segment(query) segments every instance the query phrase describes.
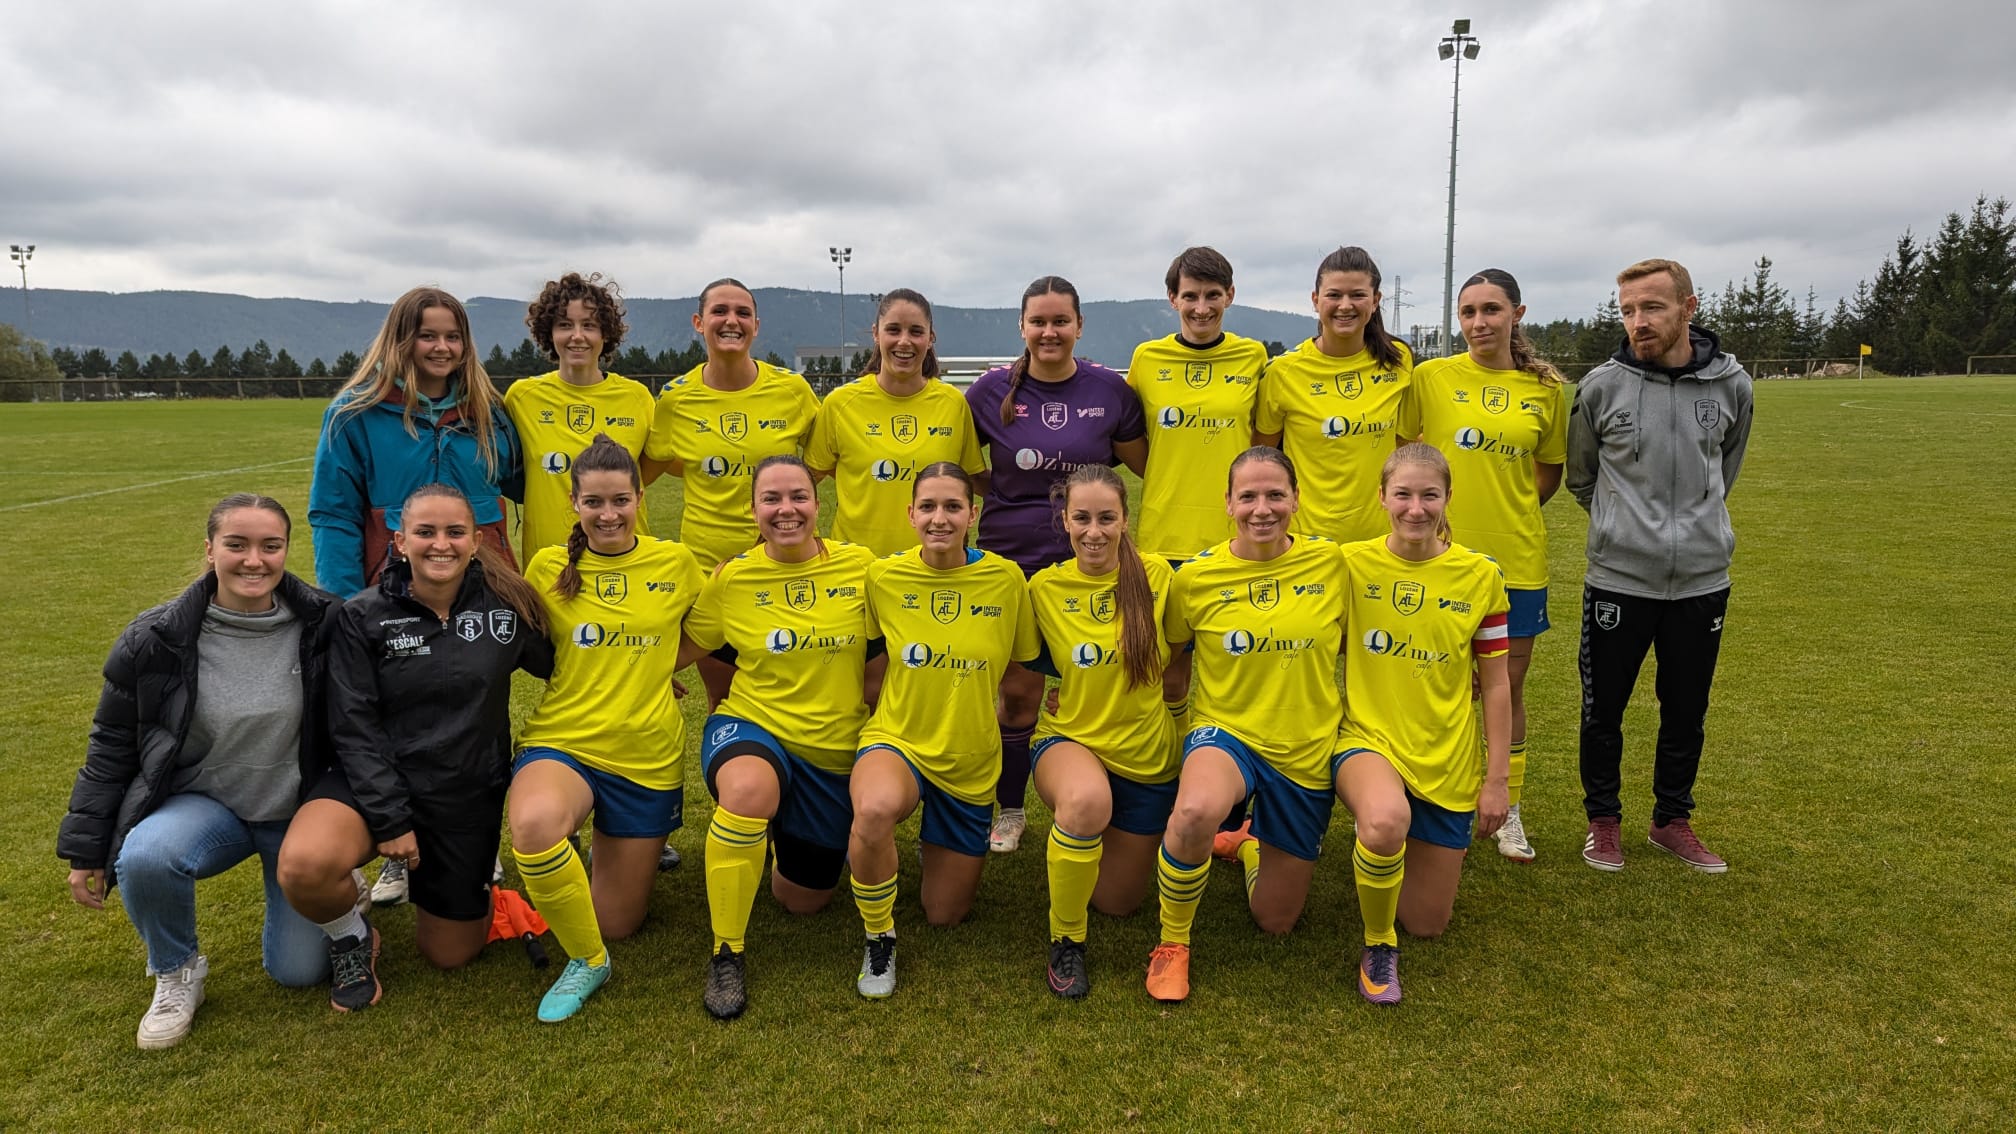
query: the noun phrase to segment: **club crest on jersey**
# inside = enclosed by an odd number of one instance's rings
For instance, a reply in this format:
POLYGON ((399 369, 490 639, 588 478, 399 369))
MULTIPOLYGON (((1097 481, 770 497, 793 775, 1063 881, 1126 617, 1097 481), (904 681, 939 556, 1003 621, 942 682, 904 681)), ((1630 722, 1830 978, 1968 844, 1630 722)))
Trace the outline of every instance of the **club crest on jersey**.
POLYGON ((620 603, 626 599, 628 594, 627 575, 619 572, 602 572, 595 576, 595 588, 597 596, 603 601, 612 604, 620 603))
POLYGON ((465 641, 473 642, 482 635, 484 628, 484 617, 478 612, 462 612, 456 616, 454 628, 456 634, 465 641))
POLYGON ((1608 602, 1596 602, 1594 606, 1595 621, 1600 628, 1607 631, 1616 629, 1621 621, 1621 611, 1619 605, 1608 602))
POLYGON ((1710 430, 1716 427, 1720 419, 1719 403, 1712 400, 1699 400, 1694 403, 1695 414, 1698 424, 1705 430, 1710 430))
POLYGON ((816 603, 817 589, 810 578, 801 578, 788 581, 785 586, 785 597, 788 604, 794 609, 801 611, 809 611, 816 603))
POLYGON ((508 644, 514 640, 516 628, 516 612, 508 609, 489 611, 488 626, 491 635, 499 644, 508 644))
POLYGON ((1338 394, 1347 399, 1356 399, 1362 393, 1364 386, 1362 373, 1358 371, 1336 373, 1332 381, 1338 394))
POLYGON ((1421 583, 1409 580, 1403 580, 1393 584, 1391 591, 1391 601, 1396 610, 1403 615, 1410 615, 1421 609, 1425 598, 1425 588, 1421 583))
POLYGON ((586 435, 591 431, 594 425, 594 412, 590 405, 577 403, 566 406, 568 428, 577 434, 586 435))
POLYGON ((1069 408, 1065 403, 1057 402, 1046 402, 1041 405, 1041 420, 1046 427, 1052 430, 1062 430, 1067 424, 1069 417, 1069 408))
POLYGON ((738 442, 746 436, 748 421, 747 415, 739 411, 732 411, 719 416, 719 430, 722 436, 732 442, 738 442))
POLYGON ((1257 610, 1271 610, 1278 602, 1280 595, 1280 582, 1272 577, 1253 581, 1249 583, 1249 600, 1257 610))
POLYGON ((1510 403, 1509 389, 1496 386, 1485 386, 1482 392, 1482 406, 1488 412, 1494 414, 1501 414, 1507 409, 1510 403))
POLYGON ((955 621, 960 614, 961 596, 959 592, 951 590, 935 590, 931 597, 931 608, 934 618, 942 624, 949 624, 955 621))
POLYGON ((891 437, 900 444, 909 444, 918 436, 918 421, 914 415, 898 414, 891 418, 891 437))
POLYGON ((1115 591, 1109 588, 1097 592, 1091 596, 1089 612, 1094 619, 1101 623, 1110 623, 1115 613, 1115 591))
POLYGON ((1204 389, 1211 385, 1211 365, 1207 362, 1187 362, 1185 366, 1184 378, 1187 385, 1194 389, 1204 389))

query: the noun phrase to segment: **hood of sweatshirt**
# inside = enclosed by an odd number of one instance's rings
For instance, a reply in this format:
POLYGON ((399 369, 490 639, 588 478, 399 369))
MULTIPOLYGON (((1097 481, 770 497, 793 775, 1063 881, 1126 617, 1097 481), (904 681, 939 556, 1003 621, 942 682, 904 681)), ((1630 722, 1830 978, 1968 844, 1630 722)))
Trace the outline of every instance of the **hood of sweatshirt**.
POLYGON ((1688 335, 1692 352, 1688 361, 1679 368, 1671 368, 1644 362, 1637 358, 1631 349, 1629 338, 1625 338, 1611 357, 1616 362, 1646 374, 1659 374, 1675 379, 1689 375, 1695 375, 1705 380, 1722 377, 1732 368, 1728 365, 1714 366, 1718 358, 1728 358, 1730 362, 1734 361, 1732 356, 1725 356, 1721 350, 1719 339, 1713 332, 1698 325, 1689 324, 1688 335))

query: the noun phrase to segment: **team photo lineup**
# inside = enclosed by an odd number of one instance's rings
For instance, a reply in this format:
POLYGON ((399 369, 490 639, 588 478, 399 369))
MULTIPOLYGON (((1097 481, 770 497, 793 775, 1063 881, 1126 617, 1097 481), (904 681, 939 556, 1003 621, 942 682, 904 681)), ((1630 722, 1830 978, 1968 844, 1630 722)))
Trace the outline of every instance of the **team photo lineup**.
POLYGON ((762 892, 793 916, 852 898, 864 932, 834 943, 833 973, 871 1001, 896 995, 900 935, 958 924, 972 911, 988 858, 1041 839, 1049 892, 1046 983, 1057 998, 1087 997, 1091 913, 1160 919, 1160 944, 1129 966, 1151 1002, 1180 1003, 1211 971, 1212 940, 1191 933, 1215 860, 1235 864, 1259 931, 1291 934, 1319 869, 1350 870, 1363 934, 1344 970, 1369 1005, 1401 1002, 1401 935, 1426 942, 1450 930, 1469 849, 1532 863, 1527 824, 1582 825, 1588 868, 1625 869, 1624 716, 1648 653, 1655 657, 1658 723, 1645 835, 1663 870, 1727 871, 1690 824, 1736 543, 1727 508, 1752 425, 1751 377, 1693 317, 1696 286, 1678 262, 1641 259, 1615 279, 1625 341, 1572 389, 1525 339, 1519 281, 1495 267, 1462 279, 1454 306, 1466 351, 1421 362, 1384 327, 1378 263, 1353 245, 1316 265, 1311 337, 1279 354, 1224 329, 1234 267, 1208 246, 1183 249, 1162 279, 1178 331, 1139 345, 1123 372, 1076 357, 1081 300, 1065 277, 1038 277, 1020 296, 1021 356, 960 388, 941 377, 929 300, 902 287, 878 297, 867 366, 821 399, 804 377, 759 357, 756 297, 734 278, 708 284, 691 319, 707 360, 658 392, 606 369, 628 330, 614 282, 572 271, 544 285, 524 323, 556 369, 497 388, 482 367, 462 302, 433 286, 405 293, 322 418, 309 492, 313 584, 288 556, 295 518, 268 494, 234 491, 200 520, 206 570, 181 596, 139 614, 115 643, 57 846, 76 902, 101 910, 117 890, 156 986, 136 1033, 140 1048, 170 1048, 188 1037, 205 994, 196 883, 256 856, 264 875, 262 966, 281 986, 327 986, 334 1011, 359 1012, 382 999, 372 906, 411 901, 413 946, 437 969, 465 966, 498 936, 553 939, 565 956, 535 1015, 550 1024, 582 1012, 646 917, 658 873, 676 866, 690 759, 712 800, 701 866, 712 938, 701 1002, 723 1021, 748 1008, 752 911, 762 892), (1546 502, 1564 487, 1590 519, 1576 643, 1542 653, 1581 675, 1580 736, 1536 738, 1542 760, 1578 759, 1583 817, 1522 814, 1528 754, 1525 681, 1549 622, 1546 502), (645 488, 669 474, 683 486, 681 516, 646 515, 645 488), (513 729, 513 674, 543 682, 535 710, 513 729), (899 868, 916 817, 917 900, 899 904, 899 868), (705 698, 705 722, 692 737, 680 704, 705 698), (1052 818, 1045 833, 1024 808, 1032 788, 1052 818), (820 533, 820 483, 831 480, 831 531, 820 533))

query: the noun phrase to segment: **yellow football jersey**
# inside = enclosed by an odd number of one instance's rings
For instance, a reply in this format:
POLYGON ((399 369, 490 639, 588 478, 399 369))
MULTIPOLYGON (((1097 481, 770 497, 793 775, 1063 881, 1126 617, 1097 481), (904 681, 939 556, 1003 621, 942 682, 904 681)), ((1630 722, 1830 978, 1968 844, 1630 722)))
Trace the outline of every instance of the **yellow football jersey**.
POLYGON ((803 563, 778 563, 759 546, 726 561, 707 583, 685 624, 686 636, 709 650, 731 645, 739 655, 732 690, 716 711, 750 721, 771 733, 795 755, 827 771, 843 775, 851 771, 859 735, 868 715, 862 692, 865 652, 868 639, 867 572, 876 557, 858 545, 826 540, 825 554, 803 563))
POLYGON ((1412 363, 1405 344, 1398 344, 1403 358, 1397 368, 1383 368, 1368 351, 1338 359, 1320 352, 1313 338, 1294 350, 1270 360, 1261 380, 1256 419, 1257 432, 1282 434, 1282 448, 1296 466, 1299 483, 1299 508, 1290 529, 1345 542, 1385 535, 1390 526, 1378 498, 1379 475, 1384 462, 1396 446, 1397 428, 1410 383, 1412 363))
POLYGON ((1424 362, 1416 369, 1401 427, 1403 437, 1419 437, 1441 450, 1450 462, 1452 485, 1446 513, 1456 540, 1496 558, 1509 588, 1532 589, 1548 586, 1547 535, 1536 483, 1536 463, 1562 465, 1566 459, 1570 396, 1564 384, 1546 384, 1528 371, 1487 369, 1466 354, 1424 362))
MULTIPOLYGON (((520 438, 525 458, 525 497, 520 512, 520 563, 528 563, 538 549, 564 545, 577 518, 571 504, 571 463, 594 440, 596 433, 605 433, 639 459, 647 448, 655 413, 652 396, 645 385, 611 372, 591 386, 573 386, 555 372, 514 381, 504 393, 504 406, 520 438)), ((650 531, 641 496, 637 520, 639 531, 650 531)))
POLYGON ((660 396, 646 456, 656 461, 675 461, 685 489, 680 538, 708 568, 752 547, 757 540, 750 495, 755 466, 766 456, 799 453, 811 430, 818 403, 804 377, 759 361, 757 381, 747 389, 726 392, 707 387, 702 380, 704 364, 669 382, 660 396))
POLYGON ((632 551, 612 557, 585 550, 577 564, 583 585, 575 598, 562 600, 551 588, 567 562, 564 548, 542 548, 527 565, 526 578, 538 591, 557 653, 554 674, 538 706, 521 731, 519 747, 551 747, 567 753, 584 764, 659 791, 680 786, 686 727, 671 685, 680 645, 681 626, 703 585, 703 575, 692 554, 681 544, 640 535, 632 551))
POLYGON ((873 374, 833 390, 822 403, 804 455, 810 467, 834 475, 837 499, 832 533, 836 538, 866 546, 879 557, 918 546, 919 540, 907 517, 915 473, 930 464, 948 460, 975 474, 987 468, 969 409, 960 390, 940 380, 928 380, 917 394, 899 398, 884 391, 873 374))
MULTIPOLYGON (((1164 784, 1176 777, 1181 767, 1173 720, 1163 704, 1160 679, 1129 689, 1125 663, 1119 652, 1121 628, 1116 596, 1117 572, 1099 577, 1086 576, 1074 559, 1043 569, 1028 584, 1035 620, 1061 682, 1057 711, 1043 710, 1035 737, 1063 736, 1084 745, 1117 774, 1140 783, 1164 784)), ((1161 622, 1166 610, 1174 571, 1161 558, 1152 555, 1142 557, 1153 596, 1158 674, 1170 657, 1161 622)))
POLYGON ((1215 346, 1197 349, 1173 335, 1137 346, 1127 372, 1127 381, 1143 402, 1149 447, 1136 540, 1142 550, 1180 561, 1235 534, 1225 503, 1225 486, 1232 459, 1250 446, 1260 375, 1268 360, 1264 344, 1228 333, 1215 346))
POLYGON ((1379 752, 1392 762, 1415 795, 1452 811, 1474 811, 1485 771, 1479 720, 1472 701, 1474 659, 1506 652, 1507 599, 1500 571, 1488 557, 1457 544, 1428 562, 1410 562, 1389 551, 1384 537, 1345 547, 1351 642, 1345 665, 1346 714, 1338 734, 1337 749, 1364 748, 1379 752))
POLYGON ((1284 555, 1261 563, 1234 556, 1229 541, 1206 550, 1176 573, 1165 621, 1170 643, 1194 642, 1191 694, 1192 727, 1215 726, 1231 732, 1296 784, 1319 791, 1333 787, 1329 766, 1342 709, 1335 666, 1345 630, 1345 565, 1339 544, 1317 536, 1296 536, 1284 555))
POLYGON ((884 743, 901 750, 931 782, 955 798, 978 805, 992 801, 1002 753, 994 702, 1008 662, 1033 660, 1041 649, 1021 569, 1000 556, 973 549, 965 565, 950 571, 934 570, 915 549, 877 560, 869 569, 871 633, 886 637, 890 660, 879 701, 860 737, 860 748, 884 743))

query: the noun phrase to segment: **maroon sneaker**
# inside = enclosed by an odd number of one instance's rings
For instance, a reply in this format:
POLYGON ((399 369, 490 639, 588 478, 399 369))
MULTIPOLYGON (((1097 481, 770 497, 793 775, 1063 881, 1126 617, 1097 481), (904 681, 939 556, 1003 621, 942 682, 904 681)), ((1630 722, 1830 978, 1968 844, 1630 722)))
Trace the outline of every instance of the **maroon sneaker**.
POLYGON ((1650 828, 1648 840, 1651 844, 1674 855, 1691 868, 1701 872, 1714 874, 1725 873, 1728 868, 1726 861, 1706 849, 1692 830, 1686 819, 1675 819, 1662 826, 1654 825, 1650 828))
POLYGON ((1590 820, 1583 850, 1583 857, 1586 863, 1596 869, 1608 872, 1618 872, 1624 868, 1624 859, 1621 847, 1620 830, 1620 819, 1613 817, 1602 817, 1590 820))

